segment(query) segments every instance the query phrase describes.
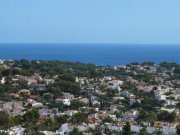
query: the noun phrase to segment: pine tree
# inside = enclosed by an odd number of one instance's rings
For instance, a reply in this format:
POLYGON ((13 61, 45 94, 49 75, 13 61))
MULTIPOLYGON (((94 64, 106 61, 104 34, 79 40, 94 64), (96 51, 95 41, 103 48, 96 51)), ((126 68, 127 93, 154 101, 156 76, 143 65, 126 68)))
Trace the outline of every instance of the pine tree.
POLYGON ((131 135, 131 131, 129 122, 126 122, 126 125, 123 126, 123 135, 131 135))

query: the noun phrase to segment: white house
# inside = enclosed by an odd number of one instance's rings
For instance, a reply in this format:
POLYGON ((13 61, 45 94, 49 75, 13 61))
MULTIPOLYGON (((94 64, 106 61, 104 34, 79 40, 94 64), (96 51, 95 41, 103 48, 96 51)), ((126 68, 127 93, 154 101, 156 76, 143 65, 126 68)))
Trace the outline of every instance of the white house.
POLYGON ((56 81, 53 79, 44 79, 44 80, 46 84, 47 85, 52 84, 56 81))
POLYGON ((73 116, 75 114, 79 112, 76 110, 68 110, 64 112, 63 111, 63 115, 73 116))
POLYGON ((152 134, 156 132, 156 128, 152 127, 147 127, 146 131, 147 129, 147 133, 152 134))
POLYGON ((177 102, 173 100, 166 100, 165 103, 166 101, 165 105, 175 105, 177 102))
POLYGON ((60 135, 69 135, 70 129, 69 130, 69 125, 66 123, 62 125, 61 126, 58 131, 59 131, 60 135))
POLYGON ((84 85, 86 81, 87 82, 88 82, 86 78, 87 77, 76 77, 76 81, 75 79, 76 82, 82 84, 80 85, 84 85))
POLYGON ((163 88, 159 86, 157 90, 154 90, 155 95, 162 95, 170 91, 172 88, 163 88))
POLYGON ((138 101, 135 99, 130 99, 129 104, 130 106, 134 106, 132 105, 138 101))
POLYGON ((161 89, 156 89, 158 90, 154 90, 154 94, 157 95, 162 95, 166 92, 165 91, 161 89))
POLYGON ((95 100, 96 101, 92 101, 92 104, 95 105, 100 105, 100 102, 95 100))
POLYGON ((110 124, 108 127, 110 131, 118 131, 118 132, 123 130, 123 126, 118 125, 114 125, 110 124))
POLYGON ((154 90, 155 98, 155 99, 159 101, 164 100, 166 100, 166 95, 163 95, 169 91, 169 89, 163 89, 160 87, 159 86, 157 90, 154 90))
POLYGON ((19 126, 14 126, 16 127, 11 127, 9 133, 9 135, 24 135, 24 133, 25 129, 23 127, 19 126))
POLYGON ((155 99, 159 101, 164 100, 166 100, 166 95, 155 95, 155 99))
POLYGON ((73 100, 74 99, 74 95, 70 93, 67 93, 63 92, 63 97, 64 99, 68 99, 73 100))
POLYGON ((63 102, 64 105, 69 106, 71 104, 69 99, 64 99, 63 102))
POLYGON ((42 108, 43 106, 43 104, 41 103, 35 102, 37 103, 33 103, 32 106, 34 108, 42 108))
POLYGON ((111 80, 113 81, 108 81, 107 86, 108 89, 114 89, 112 90, 116 89, 121 90, 120 87, 123 83, 123 81, 117 80, 111 80))
POLYGON ((176 127, 172 126, 163 126, 162 131, 164 135, 176 135, 176 127))
POLYGON ((106 81, 111 81, 114 77, 109 76, 105 76, 103 79, 106 81))
POLYGON ((131 125, 131 132, 140 133, 140 131, 142 128, 142 127, 134 125, 131 125))
POLYGON ((3 64, 4 62, 4 60, 0 60, 0 64, 3 64))
POLYGON ((1 84, 5 84, 5 82, 6 82, 4 77, 2 77, 1 82, 1 84))
POLYGON ((166 111, 171 113, 175 111, 175 108, 166 108, 162 107, 161 110, 162 111, 166 111))

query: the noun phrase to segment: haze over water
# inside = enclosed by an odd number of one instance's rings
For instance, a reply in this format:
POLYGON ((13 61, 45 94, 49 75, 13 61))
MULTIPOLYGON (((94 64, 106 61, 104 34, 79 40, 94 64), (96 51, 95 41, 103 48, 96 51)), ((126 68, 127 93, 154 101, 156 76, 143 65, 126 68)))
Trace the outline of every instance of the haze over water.
POLYGON ((109 64, 107 65, 127 64, 133 62, 137 62, 152 61, 158 63, 165 61, 171 62, 175 62, 180 63, 180 46, 176 45, 122 45, 100 44, 97 45, 93 44, 1 44, 0 51, 0 59, 15 59, 20 60, 18 59, 39 60, 56 60, 78 62, 98 64, 99 65, 103 64, 104 65, 109 64))

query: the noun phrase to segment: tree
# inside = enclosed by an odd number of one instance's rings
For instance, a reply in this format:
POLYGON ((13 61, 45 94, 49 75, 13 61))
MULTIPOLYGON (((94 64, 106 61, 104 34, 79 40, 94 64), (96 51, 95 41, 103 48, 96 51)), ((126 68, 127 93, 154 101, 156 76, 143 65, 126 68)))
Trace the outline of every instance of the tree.
POLYGON ((61 88, 62 91, 64 92, 68 92, 74 94, 79 94, 81 89, 80 88, 79 84, 73 82, 61 80, 57 82, 53 85, 57 86, 56 85, 61 88))
POLYGON ((180 124, 176 126, 176 131, 177 135, 180 135, 180 124))
POLYGON ((180 65, 178 65, 177 67, 176 65, 175 72, 176 73, 180 74, 180 65))
POLYGON ((25 134, 26 135, 45 135, 45 134, 39 131, 37 127, 37 125, 32 125, 34 126, 30 125, 32 126, 27 127, 24 132, 25 134))
POLYGON ((180 103, 179 101, 176 105, 176 108, 180 109, 180 103))
POLYGON ((161 61, 160 66, 164 67, 168 69, 170 69, 177 66, 177 64, 175 63, 163 62, 162 63, 161 61))
POLYGON ((18 88, 21 89, 28 89, 29 88, 26 81, 21 81, 23 80, 19 81, 18 79, 17 84, 18 82, 18 88))
POLYGON ((103 123, 112 123, 113 121, 113 119, 112 118, 108 116, 108 117, 103 120, 103 123))
POLYGON ((88 123, 87 122, 87 115, 83 113, 79 112, 79 113, 74 114, 71 119, 71 122, 76 124, 84 122, 88 123))
POLYGON ((15 117, 11 117, 11 126, 21 125, 22 123, 22 121, 21 116, 13 116, 15 117))
POLYGON ((9 133, 4 131, 0 131, 0 135, 9 135, 9 133))
POLYGON ((61 115, 63 116, 56 117, 56 120, 60 125, 66 123, 68 120, 69 116, 65 115, 61 115))
POLYGON ((0 127, 1 129, 5 129, 9 127, 10 125, 10 118, 9 114, 3 111, 0 111, 0 127))
POLYGON ((142 128, 140 131, 140 134, 138 135, 149 135, 147 132, 146 128, 142 128))
POLYGON ((128 122, 125 123, 127 124, 123 126, 123 135, 131 135, 130 123, 128 122))
POLYGON ((81 133, 77 128, 74 128, 70 133, 70 135, 83 135, 82 131, 81 133))
POLYGON ((173 122, 176 118, 176 113, 174 112, 170 113, 166 111, 163 111, 159 113, 157 117, 158 117, 158 120, 163 121, 169 122, 173 122))
POLYGON ((23 116, 24 122, 26 123, 30 123, 28 122, 32 123, 30 122, 35 123, 36 123, 39 117, 39 114, 37 110, 33 109, 32 110, 28 110, 23 116))
POLYGON ((157 128, 156 130, 156 134, 159 135, 163 135, 162 130, 161 128, 157 128))
POLYGON ((148 66, 152 66, 156 63, 149 61, 145 62, 142 63, 143 66, 148 65, 148 66))
POLYGON ((153 112, 149 112, 145 110, 141 110, 138 116, 137 120, 140 121, 154 122, 157 118, 156 114, 153 112))
POLYGON ((84 103, 84 102, 76 100, 75 100, 71 102, 70 108, 73 109, 80 109, 78 108, 88 105, 84 103))
POLYGON ((1 76, 6 76, 6 77, 11 75, 12 70, 10 69, 4 69, 1 74, 3 75, 1 76))
POLYGON ((65 109, 65 107, 63 103, 58 103, 50 102, 52 103, 48 104, 48 106, 50 109, 57 108, 58 108, 58 110, 63 112, 65 109))
POLYGON ((60 76, 60 78, 59 79, 67 81, 74 82, 75 80, 75 75, 74 77, 73 73, 69 72, 71 73, 65 72, 60 76))
POLYGON ((43 97, 46 101, 46 102, 50 102, 52 100, 53 96, 51 93, 45 93, 44 92, 43 97))
POLYGON ((1 80, 3 76, 2 75, 0 71, 0 80, 1 80))
POLYGON ((101 126, 102 125, 99 125, 94 128, 96 129, 90 129, 90 132, 94 135, 102 135, 102 130, 103 130, 101 126))
POLYGON ((60 87, 57 85, 56 86, 52 86, 50 89, 52 94, 53 93, 55 98, 60 97, 58 96, 62 95, 62 91, 60 87))
POLYGON ((31 65, 30 61, 23 59, 19 61, 22 68, 28 69, 32 66, 31 65))
POLYGON ((48 118, 48 119, 44 121, 44 125, 46 126, 46 129, 51 130, 53 129, 51 129, 54 125, 54 123, 52 119, 50 118, 48 118))

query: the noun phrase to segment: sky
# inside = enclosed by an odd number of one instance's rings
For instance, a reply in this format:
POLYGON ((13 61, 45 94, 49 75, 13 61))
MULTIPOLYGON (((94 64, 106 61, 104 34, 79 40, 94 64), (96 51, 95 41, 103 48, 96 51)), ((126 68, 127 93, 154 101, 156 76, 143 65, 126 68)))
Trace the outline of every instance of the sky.
POLYGON ((0 0, 0 43, 103 43, 126 44, 180 44, 180 0, 0 0))

